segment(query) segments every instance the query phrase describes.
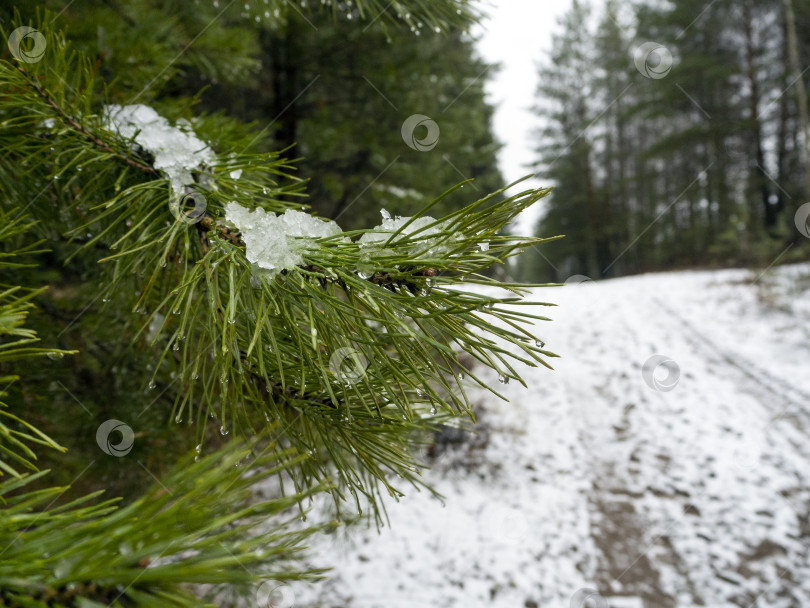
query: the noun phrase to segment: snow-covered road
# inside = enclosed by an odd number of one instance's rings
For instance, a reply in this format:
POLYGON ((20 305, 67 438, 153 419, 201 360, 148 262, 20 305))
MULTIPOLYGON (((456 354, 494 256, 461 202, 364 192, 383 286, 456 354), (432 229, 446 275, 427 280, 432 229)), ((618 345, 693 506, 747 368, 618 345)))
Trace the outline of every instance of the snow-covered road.
POLYGON ((663 273, 537 290, 536 300, 558 302, 559 308, 542 311, 555 321, 538 325, 537 336, 563 358, 553 361, 556 371, 525 369, 528 391, 515 382, 500 388, 512 402, 500 403, 479 388, 471 391, 480 411, 481 435, 474 441, 450 447, 438 460, 427 481, 446 497, 445 506, 422 491, 388 507, 391 528, 355 531, 351 541, 326 537, 313 546, 320 563, 336 566, 329 581, 317 586, 294 586, 297 608, 585 607, 810 606, 810 264, 777 268, 763 276, 744 271, 663 273), (671 359, 644 379, 642 367, 656 354, 671 359))

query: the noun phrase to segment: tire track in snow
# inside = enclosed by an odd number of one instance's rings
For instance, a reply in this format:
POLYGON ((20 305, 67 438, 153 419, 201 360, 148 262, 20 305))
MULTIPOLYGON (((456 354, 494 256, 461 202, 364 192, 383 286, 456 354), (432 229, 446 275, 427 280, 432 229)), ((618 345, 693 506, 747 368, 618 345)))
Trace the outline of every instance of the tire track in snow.
MULTIPOLYGON (((763 560, 775 557, 789 558, 779 565, 776 579, 767 586, 765 593, 781 586, 781 598, 793 602, 784 605, 805 605, 810 599, 809 591, 796 589, 796 595, 789 589, 791 581, 807 576, 810 545, 810 446, 807 439, 810 434, 810 395, 738 355, 733 356, 724 348, 708 337, 680 314, 658 298, 652 300, 686 329, 686 337, 694 346, 697 352, 703 351, 723 365, 722 371, 715 371, 717 375, 736 378, 734 382, 739 389, 755 398, 771 414, 764 430, 771 431, 770 441, 754 446, 756 468, 770 462, 795 479, 794 484, 772 494, 777 506, 786 506, 795 514, 798 534, 790 534, 790 540, 795 540, 794 549, 797 555, 790 556, 790 550, 768 538, 764 539, 747 553, 742 555, 739 570, 743 578, 751 577, 756 566, 763 560)), ((778 605, 779 597, 772 597, 770 602, 756 605, 778 605)), ((739 586, 740 577, 726 580, 739 586)), ((751 605, 757 601, 757 595, 751 605)))
MULTIPOLYGON (((590 462, 592 492, 588 494, 591 534, 600 555, 594 581, 596 586, 611 605, 654 606, 658 608, 673 608, 677 605, 674 598, 663 589, 659 561, 677 562, 677 557, 663 534, 651 537, 646 528, 646 515, 637 511, 636 504, 648 488, 638 488, 627 478, 633 474, 626 465, 634 460, 636 449, 628 449, 637 438, 633 412, 648 403, 638 376, 624 372, 616 374, 601 363, 606 356, 632 363, 636 351, 643 351, 649 336, 642 339, 637 327, 627 320, 634 317, 624 314, 620 299, 612 300, 607 290, 601 289, 601 293, 591 299, 580 298, 578 304, 586 304, 588 318, 598 318, 605 329, 578 333, 576 337, 593 335, 597 340, 573 341, 577 369, 587 368, 567 384, 568 396, 572 406, 584 409, 583 417, 592 419, 581 431, 581 443, 590 462), (616 337, 609 334, 618 327, 623 327, 616 337), (611 412, 621 412, 618 421, 611 412), (594 345, 599 355, 593 358, 594 345)), ((602 286, 589 286, 592 290, 599 290, 602 286)), ((685 586, 692 589, 687 576, 685 586)), ((577 306, 572 301, 566 306, 577 306)))
MULTIPOLYGON (((656 303, 669 314, 676 319, 686 328, 693 339, 693 344, 702 345, 710 350, 725 363, 766 392, 766 396, 776 396, 780 398, 789 406, 794 406, 800 413, 805 425, 800 429, 806 434, 810 434, 810 413, 803 404, 810 404, 810 395, 797 387, 787 385, 785 381, 774 377, 763 369, 737 355, 733 357, 715 342, 707 337, 676 311, 658 298, 652 298, 656 303), (745 364, 739 363, 741 359, 745 364)), ((781 417, 781 411, 775 418, 781 417)))
MULTIPOLYGON (((699 379, 686 378, 675 394, 645 394, 629 373, 618 383, 615 371, 582 359, 578 365, 590 364, 574 391, 580 404, 591 388, 592 399, 608 404, 626 404, 622 417, 613 424, 616 434, 612 441, 603 433, 592 433, 583 443, 607 448, 591 454, 595 480, 592 504, 593 536, 601 551, 597 579, 602 593, 634 594, 644 599, 644 606, 747 605, 768 589, 773 597, 759 601, 761 606, 787 606, 808 601, 807 590, 793 593, 791 581, 807 569, 807 558, 800 554, 806 534, 806 512, 798 492, 777 490, 779 476, 773 468, 783 466, 789 485, 807 487, 804 473, 810 461, 803 446, 807 440, 773 416, 761 422, 770 425, 778 439, 766 443, 764 460, 751 475, 739 475, 700 442, 718 443, 719 451, 740 448, 736 436, 748 423, 759 424, 756 413, 766 404, 771 415, 781 404, 780 416, 788 409, 806 414, 801 406, 802 395, 757 367, 740 365, 657 298, 634 297, 627 312, 627 292, 609 284, 609 288, 587 302, 588 316, 599 318, 607 327, 625 326, 610 342, 619 346, 610 356, 632 362, 647 347, 653 354, 661 346, 694 356, 688 362, 699 379), (788 503, 799 525, 786 534, 774 520, 784 520, 786 508, 779 501, 788 503), (685 465, 686 473, 673 473, 669 464, 656 471, 656 459, 685 465), (727 402, 750 411, 738 422, 727 402), (727 479, 736 486, 725 494, 713 478, 727 479), (676 411, 679 418, 666 427, 665 414, 676 411), (792 448, 774 456, 775 446, 785 443, 792 448), (689 416, 696 436, 704 439, 690 442, 689 416), (615 448, 623 443, 634 445, 629 454, 615 448), (715 411, 700 417, 700 409, 726 409, 719 415, 715 411), (771 484, 761 486, 764 468, 771 484), (717 359, 723 364, 718 368, 711 360, 717 359), (760 510, 752 505, 766 503, 760 510)), ((804 435, 808 426, 796 424, 804 435)), ((597 404, 591 410, 606 410, 597 404)))

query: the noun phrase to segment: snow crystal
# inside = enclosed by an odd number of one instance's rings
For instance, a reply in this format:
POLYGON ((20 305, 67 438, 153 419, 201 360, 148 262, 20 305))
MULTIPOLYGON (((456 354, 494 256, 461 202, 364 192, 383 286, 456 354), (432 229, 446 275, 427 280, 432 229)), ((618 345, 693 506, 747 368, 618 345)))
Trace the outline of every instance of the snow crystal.
POLYGON ((168 177, 173 191, 178 194, 182 193, 184 185, 194 185, 192 171, 201 165, 211 165, 217 158, 206 142, 188 132, 191 124, 186 121, 182 123, 183 129, 171 125, 167 119, 161 116, 151 107, 141 104, 123 106, 114 104, 105 106, 106 127, 129 139, 133 138, 136 143, 155 157, 154 166, 168 177))
POLYGON ((304 262, 302 255, 304 251, 313 249, 317 245, 310 239, 333 236, 342 232, 341 228, 333 221, 320 219, 301 211, 289 210, 280 215, 257 208, 251 211, 235 202, 229 202, 225 208, 227 221, 232 222, 240 231, 246 246, 246 258, 260 268, 270 272, 271 277, 283 269, 290 269, 304 262))
POLYGON ((449 238, 443 234, 446 230, 447 222, 436 223, 436 219, 429 216, 421 216, 412 221, 412 217, 397 216, 393 219, 386 210, 382 208, 381 213, 383 219, 382 223, 363 235, 359 240, 360 246, 366 248, 379 248, 390 238, 393 233, 408 224, 396 237, 398 239, 414 233, 414 243, 409 252, 415 256, 437 257, 445 254, 453 249, 453 242, 457 237, 449 238), (431 238, 435 235, 442 235, 431 238))

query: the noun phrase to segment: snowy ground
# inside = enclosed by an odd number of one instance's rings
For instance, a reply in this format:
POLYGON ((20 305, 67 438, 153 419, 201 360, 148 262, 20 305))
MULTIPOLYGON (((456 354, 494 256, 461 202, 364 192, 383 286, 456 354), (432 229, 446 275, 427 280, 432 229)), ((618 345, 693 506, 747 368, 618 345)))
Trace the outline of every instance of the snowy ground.
MULTIPOLYGON (((389 506, 390 529, 361 531, 349 542, 326 538, 314 545, 320 563, 336 566, 329 581, 314 587, 294 586, 296 608, 586 607, 810 606, 810 265, 778 268, 761 277, 746 271, 664 273, 538 290, 536 300, 557 302, 560 308, 544 310, 555 322, 539 324, 537 336, 564 358, 554 361, 556 371, 525 369, 528 391, 514 382, 502 388, 512 403, 499 403, 482 391, 473 392, 481 410, 482 435, 476 441, 451 448, 439 460, 427 480, 446 497, 446 507, 422 491, 389 506), (642 378, 642 366, 654 354, 671 358, 681 374, 670 391, 655 390, 642 378), (597 589, 603 598, 582 604, 583 588, 597 589)), ((674 364, 652 375, 661 384, 674 364)))

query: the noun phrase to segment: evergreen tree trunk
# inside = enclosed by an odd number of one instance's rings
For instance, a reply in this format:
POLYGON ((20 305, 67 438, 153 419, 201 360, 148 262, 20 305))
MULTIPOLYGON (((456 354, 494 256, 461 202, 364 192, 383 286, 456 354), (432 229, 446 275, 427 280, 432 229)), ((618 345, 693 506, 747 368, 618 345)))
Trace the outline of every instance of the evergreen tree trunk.
MULTIPOLYGON (((793 86, 798 110, 799 130, 798 138, 802 171, 802 201, 810 201, 810 120, 808 116, 808 108, 807 95, 799 60, 798 43, 796 33, 795 13, 793 9, 792 0, 784 0, 785 20, 787 35, 786 41, 790 68, 790 85, 793 86)), ((801 203, 796 203, 795 208, 790 210, 789 214, 791 217, 801 203)), ((795 239, 801 238, 791 231, 795 239)))
MULTIPOLYGON (((755 204, 750 207, 750 228, 753 238, 757 238, 759 219, 761 218, 762 226, 767 233, 772 233, 777 221, 775 207, 770 204, 770 195, 767 177, 764 166, 765 162, 762 141, 761 124, 759 116, 760 95, 759 90, 759 81, 757 77, 755 56, 756 52, 753 31, 753 20, 750 1, 746 0, 742 5, 743 26, 745 38, 745 72, 750 92, 748 100, 749 110, 750 130, 752 138, 753 154, 755 166, 749 169, 752 174, 752 194, 759 195, 761 212, 757 212, 755 204)), ((751 199, 753 204, 754 195, 751 199)))

